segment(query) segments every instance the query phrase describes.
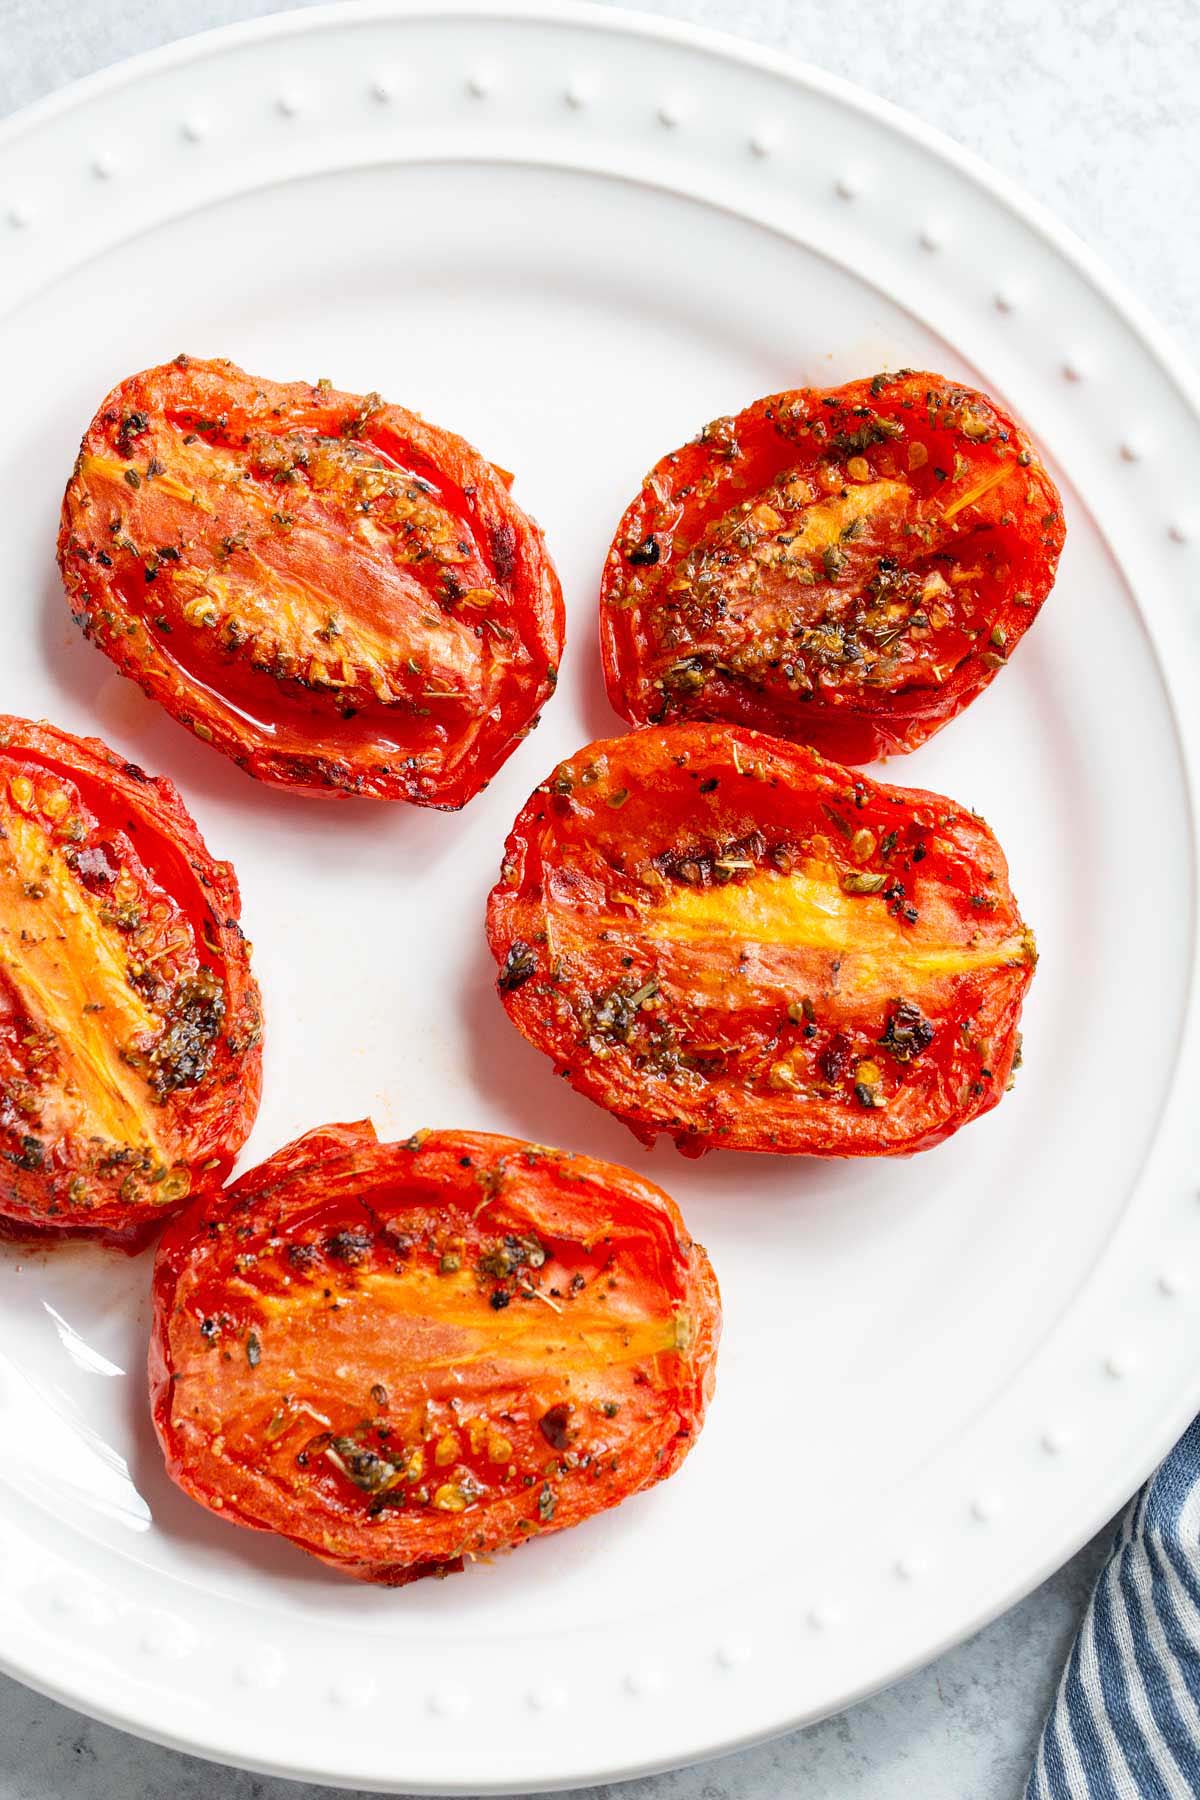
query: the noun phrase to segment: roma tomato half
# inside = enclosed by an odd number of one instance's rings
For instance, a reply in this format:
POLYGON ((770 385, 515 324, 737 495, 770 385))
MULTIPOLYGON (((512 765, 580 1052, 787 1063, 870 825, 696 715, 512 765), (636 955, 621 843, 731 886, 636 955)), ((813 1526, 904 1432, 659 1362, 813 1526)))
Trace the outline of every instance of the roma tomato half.
POLYGON ((262 780, 303 790, 459 807, 483 787, 530 728, 555 684, 563 637, 562 594, 540 532, 509 496, 509 478, 460 438, 378 398, 337 392, 326 382, 281 384, 249 377, 230 362, 181 358, 123 381, 104 401, 86 433, 63 502, 58 558, 74 616, 86 634, 183 724, 262 780))
POLYGON ((149 776, 95 739, 78 739, 45 724, 0 716, 0 1216, 12 1236, 36 1233, 99 1235, 136 1245, 187 1198, 220 1187, 253 1123, 260 1095, 261 1006, 239 920, 240 896, 231 865, 213 859, 170 782, 149 776))
POLYGON ((692 1446, 712 1391, 721 1310, 713 1271, 666 1194, 622 1168, 501 1136, 437 1131, 382 1145, 363 1122, 314 1130, 182 1217, 162 1238, 156 1263, 150 1377, 154 1419, 170 1474, 185 1491, 232 1522, 277 1533, 357 1579, 396 1585, 575 1524, 672 1474, 692 1446))
POLYGON ((634 725, 700 719, 731 721, 805 743, 842 762, 858 763, 916 747, 968 705, 1004 666, 1051 589, 1065 534, 1060 498, 1026 434, 993 400, 938 375, 903 371, 837 387, 778 393, 708 426, 695 441, 661 459, 620 521, 604 570, 601 601, 602 650, 609 700, 634 725))
POLYGON ((980 819, 948 799, 855 776, 806 748, 732 726, 695 725, 647 729, 590 745, 567 761, 536 791, 514 824, 486 920, 502 1000, 517 1026, 579 1090, 624 1120, 646 1143, 665 1132, 689 1155, 715 1147, 836 1156, 899 1154, 929 1148, 996 1104, 1010 1078, 1018 1045, 1017 1022, 1036 959, 1033 939, 1016 909, 1001 848, 980 819))

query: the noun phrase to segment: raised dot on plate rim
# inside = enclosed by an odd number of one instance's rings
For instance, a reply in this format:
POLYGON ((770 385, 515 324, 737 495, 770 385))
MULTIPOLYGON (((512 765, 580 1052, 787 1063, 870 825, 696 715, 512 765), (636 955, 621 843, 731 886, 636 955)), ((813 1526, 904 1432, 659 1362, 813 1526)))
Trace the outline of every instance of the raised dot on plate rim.
POLYGON ((116 170, 116 162, 112 155, 106 151, 97 151, 91 159, 91 172, 97 180, 108 180, 113 176, 116 170))
POLYGON ((943 248, 945 239, 942 227, 936 221, 928 221, 922 227, 918 235, 918 242, 923 249, 928 252, 937 252, 943 248))
POLYGON ((765 158, 771 154, 776 144, 776 139, 774 133, 764 128, 760 128, 750 133, 748 140, 749 147, 753 155, 760 158, 765 158))
POLYGON ((276 97, 276 108, 280 115, 289 119, 296 117, 301 109, 301 102, 298 96, 290 90, 285 90, 276 97))
POLYGON ((13 203, 7 210, 6 215, 7 223, 14 229, 24 229, 31 223, 31 216, 27 209, 18 203, 13 203))
POLYGON ((845 171, 836 178, 834 184, 834 190, 841 199, 849 201, 858 198, 862 190, 861 179, 855 171, 845 171))
POLYGON ((586 106, 590 97, 589 91, 581 81, 571 79, 564 88, 563 97, 567 105, 575 110, 580 110, 586 106))
POLYGON ((283 1657, 276 1651, 268 1649, 261 1651, 254 1660, 241 1659, 233 1668, 233 1679, 237 1685, 250 1688, 271 1688, 282 1682, 284 1671, 283 1657))
POLYGON ((383 104, 390 102, 394 97, 395 90, 393 85, 386 77, 378 76, 370 84, 369 91, 372 98, 377 102, 383 104))
POLYGON ((466 81, 466 87, 469 94, 476 98, 486 98, 493 87, 493 80, 488 72, 481 70, 475 70, 468 75, 466 81))
POLYGON ((1174 521, 1168 527, 1168 535, 1173 542, 1180 544, 1188 542, 1190 534, 1188 526, 1183 521, 1174 521))
POLYGON ((467 1697, 462 1691, 454 1689, 439 1689, 429 1694, 426 1703, 427 1710, 435 1716, 452 1717, 462 1714, 466 1710, 468 1703, 467 1697))
POLYGON ((748 1662, 751 1654, 749 1646, 743 1640, 730 1640, 718 1646, 715 1655, 716 1662, 722 1669, 731 1670, 748 1662))
POLYGON ((1170 1271, 1162 1271, 1157 1278, 1157 1286, 1160 1293, 1165 1297, 1171 1298, 1176 1296, 1180 1293, 1182 1285, 1179 1277, 1170 1271))
POLYGON ((674 128, 680 124, 682 115, 678 103, 669 98, 662 100, 657 109, 657 116, 660 123, 665 127, 674 128))
POLYGON ((198 143, 203 140, 207 133, 208 125, 205 119, 195 114, 184 118, 180 126, 181 134, 186 141, 192 143, 198 143))
POLYGON ((367 1676, 354 1680, 341 1680, 333 1682, 327 1691, 329 1702, 338 1707, 349 1709, 360 1709, 368 1705, 378 1692, 378 1682, 372 1677, 367 1676))
POLYGON ((556 1684, 550 1684, 532 1689, 526 1694, 526 1703, 530 1710, 537 1712, 544 1712, 559 1709, 565 1704, 566 1697, 565 1690, 556 1684))
POLYGON ((1043 1449, 1047 1454, 1054 1456, 1060 1454, 1063 1448, 1063 1440, 1060 1434, 1051 1428, 1043 1431, 1040 1441, 1043 1449))
POLYGON ((138 1641, 138 1647, 145 1655, 181 1659, 194 1648, 195 1637, 190 1628, 180 1625, 150 1625, 143 1631, 138 1641))

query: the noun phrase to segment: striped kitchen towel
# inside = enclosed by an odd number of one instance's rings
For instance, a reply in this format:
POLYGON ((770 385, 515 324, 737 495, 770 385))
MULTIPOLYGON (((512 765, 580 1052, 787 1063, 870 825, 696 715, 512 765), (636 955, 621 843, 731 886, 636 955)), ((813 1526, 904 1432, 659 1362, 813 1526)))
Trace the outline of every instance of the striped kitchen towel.
POLYGON ((1130 1505, 1099 1579, 1047 1718, 1025 1800, 1196 1800, 1200 1793, 1200 1422, 1198 1418, 1130 1505))

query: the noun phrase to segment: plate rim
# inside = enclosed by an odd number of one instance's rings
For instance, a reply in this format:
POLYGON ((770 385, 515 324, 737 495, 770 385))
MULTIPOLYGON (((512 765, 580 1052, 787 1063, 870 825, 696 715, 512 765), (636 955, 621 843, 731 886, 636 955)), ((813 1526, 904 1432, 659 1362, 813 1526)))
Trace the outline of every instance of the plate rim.
MULTIPOLYGON (((1172 335, 1084 241, 1014 180, 944 133, 894 103, 784 51, 754 43, 729 32, 583 0, 343 0, 215 27, 143 52, 66 85, 0 120, 0 152, 17 142, 22 135, 107 92, 144 81, 161 71, 250 42, 352 26, 360 20, 389 21, 401 26, 424 20, 486 18, 494 21, 580 26, 614 36, 644 37, 695 49, 762 71, 835 101, 926 149, 1036 231, 1110 307, 1134 334, 1193 412, 1200 416, 1200 374, 1172 335)), ((683 1766, 782 1734, 816 1716, 801 1712, 765 1731, 754 1729, 701 1746, 684 1755, 629 1762, 602 1772, 511 1782, 424 1782, 427 1791, 462 1794, 549 1790, 583 1781, 609 1782, 683 1766)), ((187 1734, 148 1726, 139 1715, 88 1701, 87 1714, 143 1738, 213 1761, 325 1784, 340 1778, 302 1766, 220 1749, 187 1734)), ((865 1684, 834 1710, 850 1705, 920 1667, 1013 1606, 1067 1559, 1057 1553, 1042 1558, 1034 1572, 1004 1599, 952 1630, 933 1651, 924 1648, 881 1680, 865 1684)), ((84 1705, 70 1687, 32 1678, 0 1647, 0 1668, 30 1687, 77 1710, 84 1705)), ((1194 784, 1200 771, 1185 734, 1177 731, 1181 771, 1194 823, 1194 784)), ((1182 1429, 1200 1401, 1200 1376, 1196 1395, 1170 1409, 1182 1429)), ((1076 1536, 1069 1556, 1104 1522, 1111 1509, 1107 1506, 1076 1536)), ((1195 972, 1192 967, 1183 1030, 1195 1021, 1195 972)), ((1176 1084, 1164 1097, 1159 1127, 1176 1102, 1176 1084)), ((375 1791, 398 1791, 393 1781, 375 1791)), ((1166 703, 1174 710, 1175 698, 1168 689, 1166 703)))
POLYGON ((317 4, 283 10, 194 32, 142 51, 66 83, 0 119, 0 151, 30 130, 109 90, 228 45, 323 29, 347 20, 482 17, 589 26, 701 48, 827 94, 928 148, 1007 206, 1072 261, 1126 319, 1147 348, 1200 412, 1200 369, 1150 307, 1073 228, 1062 222, 1049 206, 977 152, 908 109, 802 57, 726 30, 596 0, 318 0, 317 4))

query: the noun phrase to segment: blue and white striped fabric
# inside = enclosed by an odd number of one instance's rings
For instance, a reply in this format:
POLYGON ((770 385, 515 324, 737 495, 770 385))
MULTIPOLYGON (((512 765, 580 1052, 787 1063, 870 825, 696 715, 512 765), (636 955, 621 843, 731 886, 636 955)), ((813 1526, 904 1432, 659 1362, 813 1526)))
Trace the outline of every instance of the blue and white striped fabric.
POLYGON ((1026 1793, 1027 1800, 1194 1800, 1200 1795, 1200 1422, 1198 1418, 1129 1507, 1098 1582, 1050 1711, 1026 1793))

